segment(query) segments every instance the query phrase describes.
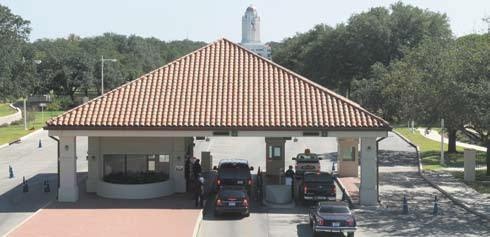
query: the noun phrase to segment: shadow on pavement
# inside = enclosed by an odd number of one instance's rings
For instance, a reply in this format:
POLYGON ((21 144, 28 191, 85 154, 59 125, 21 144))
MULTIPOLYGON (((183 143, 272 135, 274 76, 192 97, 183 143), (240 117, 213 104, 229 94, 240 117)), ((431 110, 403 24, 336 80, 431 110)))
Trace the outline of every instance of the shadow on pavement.
POLYGON ((0 195, 0 213, 17 212, 34 212, 42 207, 51 200, 55 200, 57 192, 57 174, 51 173, 45 173, 41 174, 38 174, 26 180, 27 181, 29 192, 23 192, 22 179, 16 178, 18 180, 19 184, 10 190, 0 195), (51 192, 44 192, 44 188, 43 184, 45 180, 49 181, 51 192))

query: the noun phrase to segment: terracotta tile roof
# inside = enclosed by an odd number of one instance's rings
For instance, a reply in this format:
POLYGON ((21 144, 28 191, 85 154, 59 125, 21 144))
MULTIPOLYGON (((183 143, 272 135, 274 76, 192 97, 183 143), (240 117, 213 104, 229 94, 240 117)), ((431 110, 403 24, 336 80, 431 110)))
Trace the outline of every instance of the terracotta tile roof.
POLYGON ((355 103, 273 62, 259 56, 237 44, 225 39, 221 39, 142 76, 48 121, 46 129, 93 128, 137 128, 172 129, 191 128, 195 129, 220 128, 255 129, 307 129, 311 128, 332 129, 360 128, 369 129, 391 129, 387 122, 365 110, 355 103))

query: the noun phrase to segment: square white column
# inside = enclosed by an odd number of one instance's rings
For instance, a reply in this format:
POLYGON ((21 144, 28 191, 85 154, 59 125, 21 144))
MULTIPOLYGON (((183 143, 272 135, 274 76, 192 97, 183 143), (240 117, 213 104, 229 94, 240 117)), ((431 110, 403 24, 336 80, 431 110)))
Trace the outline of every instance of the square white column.
POLYGON ((360 196, 360 205, 378 205, 377 198, 377 148, 376 137, 361 137, 361 171, 360 196))
POLYGON ((59 143, 59 150, 59 166, 60 186, 58 192, 58 201, 63 202, 74 202, 78 201, 79 195, 78 185, 77 181, 76 160, 76 136, 61 136, 59 143))

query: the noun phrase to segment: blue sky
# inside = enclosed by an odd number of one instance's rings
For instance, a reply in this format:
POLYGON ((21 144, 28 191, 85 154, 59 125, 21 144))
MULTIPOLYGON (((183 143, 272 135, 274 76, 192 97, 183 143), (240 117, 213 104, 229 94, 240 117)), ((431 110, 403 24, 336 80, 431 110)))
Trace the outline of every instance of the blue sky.
MULTIPOLYGON (((128 35, 133 34, 147 37, 152 36, 164 40, 178 40, 187 38, 192 40, 213 41, 222 36, 238 42, 241 38, 241 18, 247 6, 251 4, 255 5, 261 18, 261 35, 262 41, 278 41, 286 37, 311 29, 315 24, 324 23, 332 26, 344 22, 354 13, 365 11, 372 7, 379 6, 388 6, 397 1, 381 0, 315 0, 265 0, 261 1, 247 0, 175 0, 171 1, 163 0, 140 0, 134 1, 122 0, 0 0, 1 4, 8 6, 13 12, 31 21, 32 30, 31 39, 64 37, 71 33, 85 37, 99 35, 105 32, 111 32, 128 35)), ((487 26, 481 19, 486 16, 490 16, 490 0, 410 0, 405 2, 422 8, 444 13, 449 16, 452 30, 458 36, 476 32, 481 33, 487 30, 487 26)))

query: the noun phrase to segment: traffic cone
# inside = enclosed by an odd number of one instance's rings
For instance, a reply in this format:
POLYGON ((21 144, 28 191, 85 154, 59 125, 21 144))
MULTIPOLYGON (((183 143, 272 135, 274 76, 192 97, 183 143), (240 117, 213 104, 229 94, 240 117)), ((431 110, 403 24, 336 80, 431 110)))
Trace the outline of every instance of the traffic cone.
POLYGON ((25 193, 29 191, 29 189, 27 181, 25 179, 25 175, 23 178, 23 192, 25 193))
POLYGON ((10 179, 14 178, 13 168, 9 165, 9 177, 10 179))
POLYGON ((42 148, 41 138, 40 140, 39 138, 39 141, 38 148, 42 148))
POLYGON ((50 187, 49 182, 50 181, 46 180, 44 182, 44 192, 50 192, 50 187))
POLYGON ((433 214, 433 215, 437 216, 435 215, 438 215, 438 208, 439 210, 438 205, 438 201, 437 194, 434 199, 433 214))
POLYGON ((405 194, 404 193, 403 200, 403 207, 402 214, 406 215, 407 213, 408 215, 408 202, 405 194))

